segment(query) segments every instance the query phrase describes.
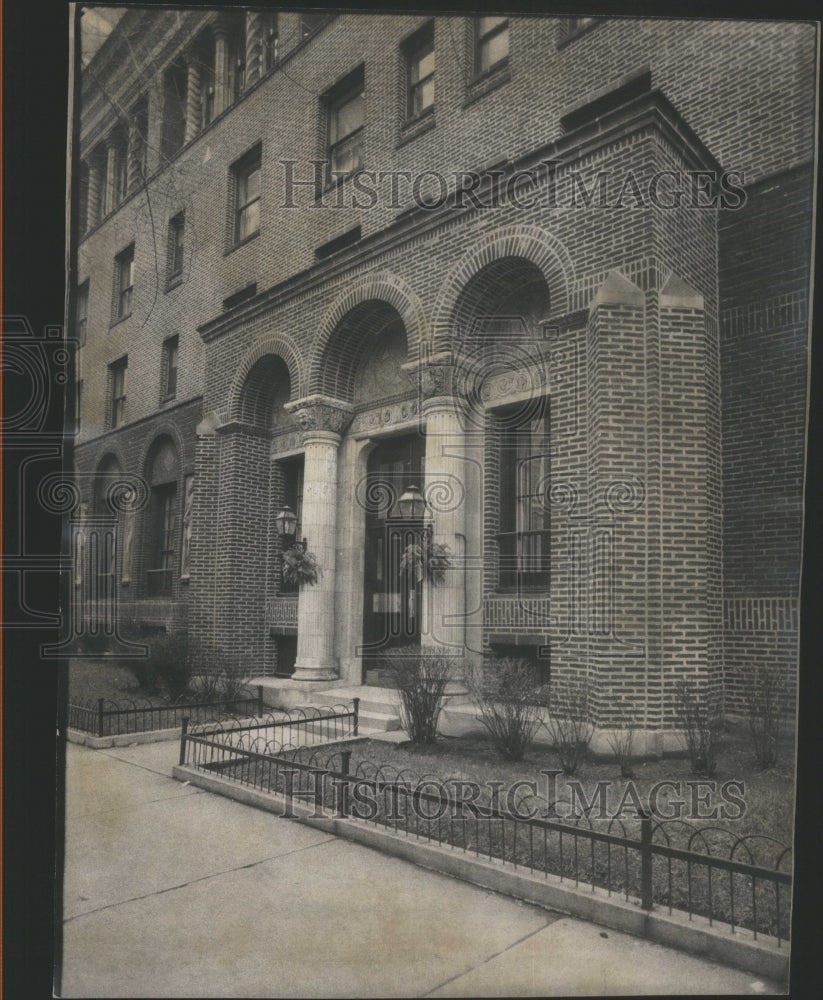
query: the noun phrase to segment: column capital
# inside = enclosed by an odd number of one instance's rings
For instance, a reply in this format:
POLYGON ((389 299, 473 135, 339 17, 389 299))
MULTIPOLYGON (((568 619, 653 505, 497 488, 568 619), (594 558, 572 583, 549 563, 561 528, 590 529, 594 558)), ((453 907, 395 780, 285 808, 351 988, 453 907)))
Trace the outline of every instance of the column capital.
POLYGON ((465 371, 461 364, 461 357, 450 351, 426 356, 401 366, 401 371, 417 385, 424 406, 432 399, 444 397, 452 397, 459 393, 460 374, 465 371))
POLYGON ((346 429, 354 416, 354 407, 350 403, 319 394, 315 394, 285 404, 284 409, 295 418, 307 437, 318 437, 318 432, 329 433, 339 437, 346 429))

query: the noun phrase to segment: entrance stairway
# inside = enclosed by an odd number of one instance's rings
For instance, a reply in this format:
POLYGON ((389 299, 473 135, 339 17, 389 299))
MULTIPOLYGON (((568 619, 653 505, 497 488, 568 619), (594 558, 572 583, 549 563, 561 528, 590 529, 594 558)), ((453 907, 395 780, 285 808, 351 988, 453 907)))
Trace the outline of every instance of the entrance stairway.
POLYGON ((350 707, 353 698, 359 698, 359 733, 365 736, 373 736, 390 733, 394 740, 406 739, 402 732, 398 708, 398 695, 394 689, 372 685, 354 686, 344 685, 305 690, 288 679, 257 677, 248 682, 252 691, 256 691, 258 686, 262 687, 265 704, 282 708, 345 705, 350 707))
POLYGON ((321 692, 317 691, 310 695, 310 703, 319 706, 332 706, 338 704, 350 704, 353 698, 359 698, 359 734, 367 736, 379 733, 400 731, 400 718, 398 712, 398 695, 395 689, 365 685, 346 687, 332 688, 321 692))

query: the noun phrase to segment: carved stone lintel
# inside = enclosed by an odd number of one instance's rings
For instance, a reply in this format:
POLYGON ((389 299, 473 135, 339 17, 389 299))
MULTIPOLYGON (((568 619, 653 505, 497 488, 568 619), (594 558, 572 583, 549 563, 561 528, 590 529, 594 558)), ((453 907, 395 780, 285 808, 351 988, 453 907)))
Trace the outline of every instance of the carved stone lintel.
POLYGON ((346 402, 321 395, 313 395, 284 404, 284 409, 293 416, 303 431, 324 431, 342 434, 350 424, 354 414, 354 407, 346 402))

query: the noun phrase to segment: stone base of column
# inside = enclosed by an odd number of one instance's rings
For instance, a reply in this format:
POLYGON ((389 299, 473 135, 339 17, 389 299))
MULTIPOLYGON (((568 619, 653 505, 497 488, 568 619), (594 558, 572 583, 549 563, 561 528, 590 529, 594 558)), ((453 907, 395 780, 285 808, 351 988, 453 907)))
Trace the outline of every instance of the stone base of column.
POLYGON ((302 663, 297 659, 295 666, 295 671, 291 676, 291 680, 296 681, 322 681, 339 680, 339 674, 336 668, 331 665, 321 665, 302 663))

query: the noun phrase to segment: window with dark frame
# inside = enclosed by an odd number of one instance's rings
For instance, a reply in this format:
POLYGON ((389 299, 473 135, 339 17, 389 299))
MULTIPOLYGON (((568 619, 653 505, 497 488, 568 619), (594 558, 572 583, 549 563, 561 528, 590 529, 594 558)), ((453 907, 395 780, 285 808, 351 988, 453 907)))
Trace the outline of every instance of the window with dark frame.
POLYGON ((313 13, 303 12, 300 16, 300 30, 301 40, 308 38, 322 27, 329 18, 329 15, 322 13, 313 13))
POLYGON ((475 19, 475 37, 474 68, 475 76, 485 73, 506 61, 509 53, 509 23, 507 17, 495 16, 483 16, 475 19))
POLYGON ((175 335, 165 340, 163 344, 162 374, 163 378, 163 389, 162 396, 164 400, 173 399, 176 395, 177 387, 179 344, 179 337, 175 335))
POLYGON ((126 375, 128 362, 127 355, 109 365, 111 393, 110 400, 109 429, 115 429, 125 424, 126 388, 126 375))
POLYGON ((127 191, 128 161, 126 141, 122 140, 118 143, 115 156, 114 190, 113 195, 112 209, 116 208, 125 199, 127 191))
POLYGON ((234 179, 234 242, 239 243, 258 232, 260 223, 261 174, 261 147, 257 147, 232 168, 234 179))
POLYGON ((263 25, 263 72, 265 73, 273 69, 279 59, 279 45, 278 20, 276 12, 271 12, 263 15, 264 20, 263 25))
POLYGON ((76 295, 75 316, 75 327, 74 334, 80 346, 84 346, 86 342, 90 281, 88 279, 78 286, 76 295))
POLYGON ((404 47, 407 77, 407 91, 406 114, 407 118, 414 118, 434 106, 435 68, 434 33, 433 22, 429 21, 407 41, 404 47))
POLYGON ((115 307, 115 320, 119 320, 131 314, 132 308, 134 277, 134 244, 132 244, 116 256, 115 276, 116 284, 115 307))
POLYGON ((500 513, 498 539, 500 558, 499 584, 502 589, 546 589, 550 581, 550 513, 547 498, 550 480, 550 420, 548 399, 544 399, 538 413, 521 414, 522 406, 501 411, 498 415, 500 434, 500 513))
POLYGON ((175 481, 151 487, 151 523, 153 534, 150 557, 150 564, 147 575, 149 596, 165 596, 171 594, 174 566, 177 523, 176 495, 177 490, 175 481))
POLYGON ((338 181, 360 169, 362 165, 361 147, 365 104, 363 67, 361 66, 327 96, 328 118, 328 155, 331 183, 338 181))
POLYGON ((184 257, 185 214, 180 212, 170 220, 168 238, 168 270, 167 279, 170 283, 181 276, 183 271, 184 257))

